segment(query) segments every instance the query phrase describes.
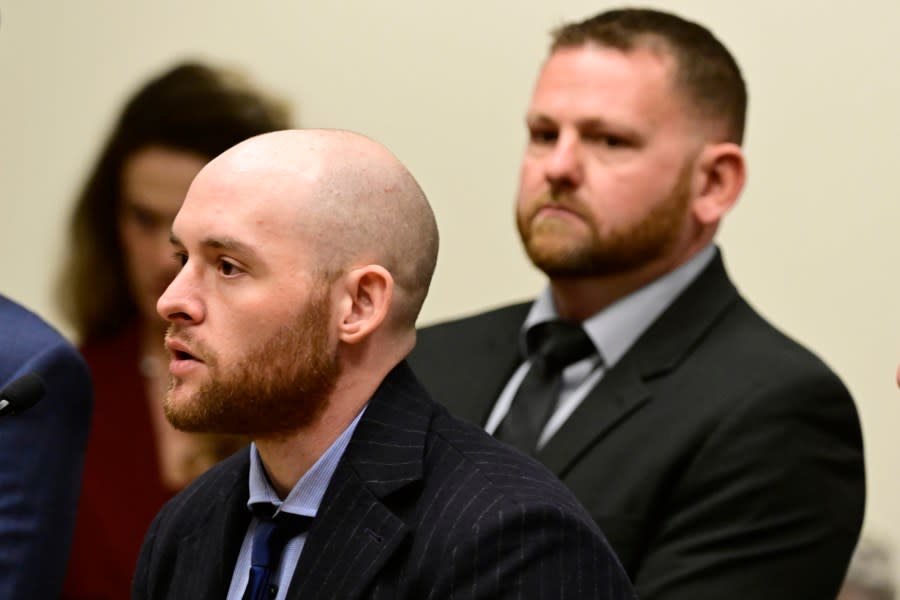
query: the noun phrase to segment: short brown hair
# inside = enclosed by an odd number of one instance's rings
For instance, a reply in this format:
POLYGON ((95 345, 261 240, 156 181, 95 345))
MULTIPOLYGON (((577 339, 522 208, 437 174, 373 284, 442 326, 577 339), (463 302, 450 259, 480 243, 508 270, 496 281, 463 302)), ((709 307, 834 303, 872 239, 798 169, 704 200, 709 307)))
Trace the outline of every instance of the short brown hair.
POLYGON ((153 145, 195 154, 211 159, 244 139, 270 131, 291 128, 286 104, 255 91, 240 74, 192 62, 179 64, 149 81, 130 98, 120 115, 78 197, 70 225, 69 255, 59 281, 58 296, 62 311, 74 327, 81 343, 116 334, 136 316, 137 307, 128 286, 125 264, 116 223, 120 206, 122 168, 127 159, 141 149, 153 145))
POLYGON ((580 22, 566 24, 554 31, 551 53, 563 48, 579 47, 590 44, 613 48, 627 52, 637 48, 662 49, 674 58, 676 65, 676 85, 684 91, 686 98, 702 118, 720 121, 726 126, 727 141, 741 144, 743 137, 747 104, 747 90, 738 65, 724 45, 705 27, 671 14, 649 9, 619 9, 604 12, 580 22))

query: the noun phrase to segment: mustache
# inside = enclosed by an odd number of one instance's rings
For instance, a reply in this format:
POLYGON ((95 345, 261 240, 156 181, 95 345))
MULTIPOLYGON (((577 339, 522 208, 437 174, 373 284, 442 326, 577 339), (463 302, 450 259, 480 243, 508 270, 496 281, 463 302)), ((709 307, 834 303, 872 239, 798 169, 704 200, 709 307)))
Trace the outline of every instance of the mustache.
POLYGON ((590 219, 590 212, 586 209, 583 201, 576 195, 567 190, 553 189, 552 188, 541 193, 534 201, 531 216, 533 217, 542 209, 548 207, 562 208, 577 215, 583 219, 590 219))
POLYGON ((215 366, 216 361, 214 354, 209 347, 195 337, 187 330, 174 324, 170 324, 166 332, 165 341, 176 340, 189 348, 192 356, 202 361, 210 366, 215 366))

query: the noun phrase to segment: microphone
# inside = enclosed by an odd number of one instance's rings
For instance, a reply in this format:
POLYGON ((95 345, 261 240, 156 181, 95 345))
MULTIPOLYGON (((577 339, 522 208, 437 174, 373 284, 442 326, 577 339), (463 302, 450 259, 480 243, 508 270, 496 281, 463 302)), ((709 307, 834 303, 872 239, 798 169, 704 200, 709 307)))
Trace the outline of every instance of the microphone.
POLYGON ((45 386, 43 381, 37 373, 31 372, 11 382, 0 391, 0 416, 19 414, 28 409, 38 402, 45 394, 45 386))

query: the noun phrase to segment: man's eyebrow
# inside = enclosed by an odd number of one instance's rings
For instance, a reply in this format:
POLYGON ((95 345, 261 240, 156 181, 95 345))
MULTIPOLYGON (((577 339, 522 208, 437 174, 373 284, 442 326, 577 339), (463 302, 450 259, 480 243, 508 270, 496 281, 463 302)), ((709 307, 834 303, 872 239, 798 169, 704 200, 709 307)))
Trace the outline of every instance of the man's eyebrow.
POLYGON ((249 245, 234 238, 225 236, 227 237, 205 237, 200 240, 200 245, 211 248, 254 254, 253 250, 249 245))
MULTIPOLYGON (((226 237, 208 237, 200 239, 200 245, 204 247, 231 251, 243 253, 251 256, 255 256, 256 252, 251 246, 232 237, 224 236, 226 237)), ((181 247, 185 246, 173 231, 169 238, 171 244, 181 247)))
POLYGON ((534 125, 555 124, 555 120, 542 113, 538 112, 533 113, 529 112, 525 117, 526 125, 534 125))

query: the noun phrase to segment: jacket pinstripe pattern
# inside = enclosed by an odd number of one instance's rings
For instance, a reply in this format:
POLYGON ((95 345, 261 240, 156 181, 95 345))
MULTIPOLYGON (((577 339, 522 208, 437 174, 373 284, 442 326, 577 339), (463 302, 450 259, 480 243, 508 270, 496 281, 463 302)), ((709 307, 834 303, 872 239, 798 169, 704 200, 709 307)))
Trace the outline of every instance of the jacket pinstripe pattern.
MULTIPOLYGON (((452 418, 429 399, 404 361, 389 374, 370 402, 329 485, 287 593, 288 598, 392 599, 497 598, 547 599, 634 598, 627 577, 591 518, 562 484, 539 464, 491 438, 479 429, 452 418)), ((249 458, 244 450, 211 470, 164 507, 149 530, 138 562, 133 591, 133 598, 224 598, 249 517, 246 508, 249 458)))

